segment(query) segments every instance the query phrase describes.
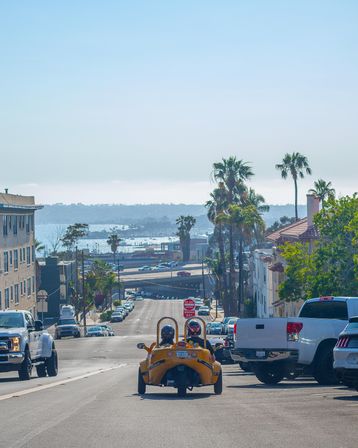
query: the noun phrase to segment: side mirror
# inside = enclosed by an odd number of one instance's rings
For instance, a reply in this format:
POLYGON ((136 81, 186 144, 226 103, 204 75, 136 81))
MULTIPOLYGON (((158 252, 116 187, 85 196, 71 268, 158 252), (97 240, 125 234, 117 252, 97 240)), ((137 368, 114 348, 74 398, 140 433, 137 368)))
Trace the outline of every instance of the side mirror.
POLYGON ((138 343, 137 346, 138 349, 145 349, 145 344, 143 343, 138 343))
POLYGON ((37 320, 36 319, 35 324, 34 330, 37 331, 43 331, 44 327, 43 329, 43 322, 41 320, 37 320))

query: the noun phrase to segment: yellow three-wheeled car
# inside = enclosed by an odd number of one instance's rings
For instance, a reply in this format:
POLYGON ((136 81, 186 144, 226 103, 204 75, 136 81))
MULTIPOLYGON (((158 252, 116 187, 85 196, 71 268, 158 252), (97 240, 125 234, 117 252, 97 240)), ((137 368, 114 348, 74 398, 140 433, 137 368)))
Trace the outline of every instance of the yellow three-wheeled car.
MULTIPOLYGON (((187 389, 191 390, 196 387, 213 385, 215 394, 222 394, 222 373, 221 364, 215 360, 215 358, 208 349, 202 347, 197 344, 192 344, 187 337, 189 319, 185 322, 184 331, 184 340, 179 341, 178 324, 175 319, 168 317, 164 317, 157 322, 157 341, 149 347, 142 343, 137 344, 138 348, 146 350, 148 354, 146 359, 140 363, 138 375, 138 394, 145 394, 147 385, 177 388, 178 395, 182 397, 186 395, 187 389), (175 340, 173 344, 168 346, 159 346, 160 325, 165 319, 169 319, 175 323, 175 340)), ((206 346, 206 327, 203 319, 196 317, 195 320, 200 320, 203 328, 204 341, 206 346)))

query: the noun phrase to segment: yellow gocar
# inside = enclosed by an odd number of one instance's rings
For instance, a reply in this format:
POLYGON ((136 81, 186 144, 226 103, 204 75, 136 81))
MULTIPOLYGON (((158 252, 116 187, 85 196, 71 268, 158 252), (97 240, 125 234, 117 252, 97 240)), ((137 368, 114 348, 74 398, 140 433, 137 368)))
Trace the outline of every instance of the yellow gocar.
MULTIPOLYGON (((186 395, 187 389, 191 390, 195 387, 209 386, 213 384, 215 394, 222 394, 222 373, 221 364, 215 360, 215 358, 208 349, 200 347, 199 345, 188 342, 187 337, 188 324, 191 319, 186 320, 184 328, 184 340, 179 341, 178 326, 176 319, 168 317, 164 317, 158 321, 157 328, 157 340, 149 348, 143 343, 136 344, 139 349, 145 349, 147 352, 147 358, 141 362, 138 374, 138 393, 141 395, 145 394, 147 385, 177 388, 178 395, 182 397, 186 395), (159 337, 161 323, 166 319, 173 321, 175 326, 175 341, 172 345, 160 346, 159 337)), ((206 327, 203 319, 196 317, 195 319, 201 321, 203 330, 204 342, 206 343, 206 327)))

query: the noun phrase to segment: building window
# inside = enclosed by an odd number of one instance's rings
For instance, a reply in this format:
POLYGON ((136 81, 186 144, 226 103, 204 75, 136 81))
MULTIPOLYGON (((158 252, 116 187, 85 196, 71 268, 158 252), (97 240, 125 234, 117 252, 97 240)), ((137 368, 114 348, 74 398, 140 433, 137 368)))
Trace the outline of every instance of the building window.
POLYGON ((22 248, 23 254, 23 262, 25 262, 25 248, 22 248))
POLYGON ((23 283, 23 292, 25 296, 26 294, 26 280, 24 280, 23 283))
POLYGON ((27 265, 30 265, 31 263, 30 248, 31 247, 27 247, 26 250, 26 255, 27 265))
POLYGON ((17 270, 18 268, 18 249, 15 249, 14 252, 14 269, 17 270))
POLYGON ((35 278, 33 275, 32 280, 32 293, 36 292, 35 291, 35 278))
POLYGON ((35 260, 35 248, 36 247, 32 246, 32 261, 34 264, 35 260))
POLYGON ((11 303, 14 299, 14 289, 12 285, 10 288, 10 297, 11 303))
POLYGON ((26 233, 29 233, 30 231, 30 215, 26 215, 26 233))
POLYGON ((20 294, 23 295, 23 284, 24 283, 20 282, 20 294))
POLYGON ((9 300, 9 288, 6 288, 5 291, 5 309, 9 308, 10 305, 9 300))
POLYGON ((9 270, 9 263, 8 252, 4 252, 4 271, 6 274, 9 270))
POLYGON ((19 304, 19 286, 17 283, 14 288, 15 294, 15 304, 19 304))
POLYGON ((19 216, 15 215, 13 217, 13 234, 16 235, 17 235, 18 225, 18 217, 19 216))
POLYGON ((10 268, 13 264, 13 253, 11 249, 9 252, 9 262, 10 268))
POLYGON ((27 283, 27 295, 30 296, 31 294, 31 278, 28 278, 27 283))
POLYGON ((6 215, 3 215, 2 219, 3 227, 3 236, 7 236, 8 234, 8 220, 6 215))

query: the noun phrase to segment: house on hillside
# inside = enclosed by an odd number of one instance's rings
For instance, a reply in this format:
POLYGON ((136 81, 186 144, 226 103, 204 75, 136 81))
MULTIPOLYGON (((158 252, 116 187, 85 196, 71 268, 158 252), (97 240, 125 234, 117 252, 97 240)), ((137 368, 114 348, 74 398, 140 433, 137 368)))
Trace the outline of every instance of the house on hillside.
POLYGON ((272 244, 272 249, 257 249, 252 253, 250 265, 252 288, 252 294, 256 304, 258 317, 271 317, 296 316, 303 302, 301 301, 293 303, 286 302, 279 298, 278 289, 279 285, 284 279, 284 266, 285 262, 280 255, 279 246, 285 243, 303 242, 308 243, 311 247, 318 238, 318 234, 314 226, 313 218, 315 214, 319 212, 319 199, 313 195, 307 194, 307 217, 276 231, 266 236, 267 241, 272 244))

